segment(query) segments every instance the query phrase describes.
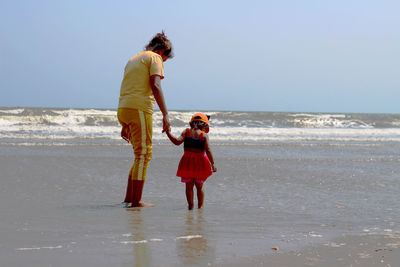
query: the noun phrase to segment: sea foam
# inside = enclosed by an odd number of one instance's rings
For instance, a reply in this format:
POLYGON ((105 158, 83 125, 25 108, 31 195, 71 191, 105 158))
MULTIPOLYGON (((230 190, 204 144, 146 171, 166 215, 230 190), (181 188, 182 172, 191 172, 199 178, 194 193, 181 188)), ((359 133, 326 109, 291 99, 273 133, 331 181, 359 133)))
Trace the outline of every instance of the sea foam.
MULTIPOLYGON (((217 143, 272 142, 395 142, 400 142, 400 115, 360 114, 275 113, 267 112, 220 112, 212 111, 205 113, 211 116, 210 123, 210 140, 217 143)), ((34 140, 47 140, 57 142, 63 140, 92 140, 101 139, 113 143, 120 141, 120 132, 121 128, 118 122, 116 110, 78 109, 62 109, 16 108, 12 109, 0 108, 0 139, 7 140, 23 140, 27 142, 34 140)), ((188 123, 191 117, 196 111, 169 111, 173 135, 180 135, 185 128, 189 127, 188 123)), ((157 110, 153 116, 153 141, 158 142, 169 142, 162 132, 162 114, 157 110)))

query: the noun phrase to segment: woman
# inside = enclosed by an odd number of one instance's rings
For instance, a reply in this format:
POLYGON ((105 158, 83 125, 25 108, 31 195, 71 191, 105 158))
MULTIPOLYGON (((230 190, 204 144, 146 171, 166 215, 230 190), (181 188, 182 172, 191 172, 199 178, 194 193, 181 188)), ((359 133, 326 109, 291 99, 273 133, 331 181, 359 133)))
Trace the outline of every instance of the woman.
POLYGON ((133 147, 135 158, 134 162, 129 174, 126 196, 124 201, 128 207, 138 207, 145 205, 140 202, 146 175, 147 167, 152 155, 152 115, 156 101, 163 116, 163 132, 170 130, 170 125, 167 108, 165 103, 160 80, 164 78, 163 62, 173 57, 172 44, 166 36, 164 31, 155 35, 146 46, 144 51, 140 52, 129 60, 125 67, 124 76, 121 86, 118 110, 118 119, 122 127, 121 133, 121 137, 131 143, 133 147))

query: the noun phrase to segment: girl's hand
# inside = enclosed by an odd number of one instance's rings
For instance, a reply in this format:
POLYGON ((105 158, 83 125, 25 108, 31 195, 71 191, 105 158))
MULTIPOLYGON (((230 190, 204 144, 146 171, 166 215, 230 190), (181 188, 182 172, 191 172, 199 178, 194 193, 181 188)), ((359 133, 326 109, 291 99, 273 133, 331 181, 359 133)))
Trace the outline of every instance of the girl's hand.
POLYGON ((217 172, 217 168, 213 165, 215 164, 212 164, 212 170, 213 172, 217 172))

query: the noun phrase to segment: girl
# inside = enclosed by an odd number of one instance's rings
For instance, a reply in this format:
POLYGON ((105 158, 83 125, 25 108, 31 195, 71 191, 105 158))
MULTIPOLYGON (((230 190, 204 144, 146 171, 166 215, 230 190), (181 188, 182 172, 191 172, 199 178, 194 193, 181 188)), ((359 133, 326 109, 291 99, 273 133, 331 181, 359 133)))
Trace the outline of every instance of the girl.
POLYGON ((209 131, 209 117, 201 113, 197 113, 192 116, 190 123, 190 129, 188 128, 183 131, 179 137, 173 136, 170 131, 166 131, 167 135, 173 144, 178 145, 184 143, 184 154, 181 158, 176 176, 181 177, 181 182, 186 183, 186 196, 189 210, 193 209, 194 201, 194 196, 193 187, 196 186, 197 192, 198 206, 199 210, 202 206, 204 201, 204 193, 202 189, 203 184, 210 175, 214 172, 216 172, 213 156, 209 144, 209 139, 207 134, 209 131))

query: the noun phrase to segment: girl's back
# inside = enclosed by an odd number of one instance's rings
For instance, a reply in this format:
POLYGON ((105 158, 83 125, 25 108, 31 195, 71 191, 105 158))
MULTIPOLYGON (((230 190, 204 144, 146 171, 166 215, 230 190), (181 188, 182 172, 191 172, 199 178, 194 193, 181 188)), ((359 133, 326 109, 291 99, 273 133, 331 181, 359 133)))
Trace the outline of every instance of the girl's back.
POLYGON ((201 135, 202 131, 200 129, 196 128, 191 128, 189 129, 190 131, 190 136, 195 138, 199 138, 201 135))
POLYGON ((185 137, 184 142, 184 149, 185 151, 196 152, 204 153, 205 149, 205 140, 203 136, 205 134, 200 129, 194 128, 190 128, 192 129, 186 129, 185 137))

